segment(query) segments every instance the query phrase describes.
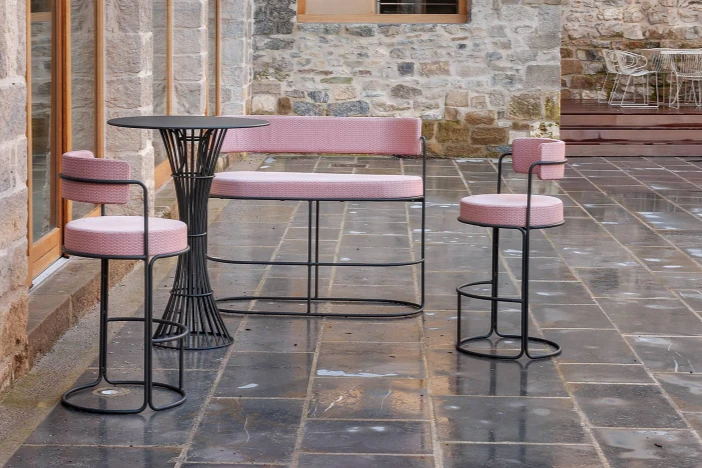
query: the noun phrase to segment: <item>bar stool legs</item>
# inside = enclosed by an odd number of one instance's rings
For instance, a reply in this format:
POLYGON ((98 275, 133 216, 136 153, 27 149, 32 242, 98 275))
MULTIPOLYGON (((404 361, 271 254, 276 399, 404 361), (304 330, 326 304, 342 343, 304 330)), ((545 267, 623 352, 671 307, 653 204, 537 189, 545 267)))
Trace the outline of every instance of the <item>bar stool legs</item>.
POLYGON ((522 235, 522 270, 521 293, 519 298, 499 297, 499 242, 500 228, 493 226, 492 259, 492 274, 490 280, 474 282, 461 285, 457 289, 457 337, 456 348, 459 352, 479 357, 506 360, 515 360, 525 356, 531 359, 543 359, 559 355, 561 351, 561 346, 550 340, 537 337, 529 336, 529 265, 530 229, 518 228, 522 235), (462 338, 462 297, 491 301, 490 318, 490 328, 487 333, 466 338, 462 338), (498 306, 500 302, 520 304, 521 327, 520 334, 509 334, 500 332, 498 326, 499 311, 498 306), (516 354, 508 355, 497 353, 481 352, 470 348, 466 345, 482 341, 489 343, 494 350, 496 344, 519 342, 519 350, 516 354), (529 348, 530 343, 547 345, 553 350, 542 354, 532 354, 529 348), (490 285, 490 296, 468 292, 471 287, 490 285), (487 340, 494 336, 499 338, 493 342, 487 340))
POLYGON ((153 266, 156 260, 170 255, 155 256, 145 264, 144 283, 145 290, 144 317, 108 317, 109 281, 109 259, 101 258, 101 274, 98 375, 96 380, 88 384, 75 387, 64 393, 61 400, 63 405, 71 409, 100 414, 134 414, 142 412, 148 407, 155 411, 161 411, 181 405, 187 400, 183 385, 184 346, 188 333, 187 327, 174 322, 153 318, 153 266), (108 349, 108 325, 112 322, 142 322, 144 326, 144 345, 143 380, 116 380, 109 377, 107 361, 108 349), (153 344, 178 341, 178 385, 152 381, 153 361, 152 354, 153 344), (135 387, 143 387, 143 402, 138 408, 107 408, 107 400, 128 394, 135 387), (164 405, 156 405, 154 401, 154 387, 177 395, 176 399, 164 405), (153 322, 167 326, 174 332, 165 338, 153 338, 153 322), (92 390, 98 403, 92 405, 75 403, 75 398, 92 390), (100 388, 100 384, 106 384, 105 388, 100 388))

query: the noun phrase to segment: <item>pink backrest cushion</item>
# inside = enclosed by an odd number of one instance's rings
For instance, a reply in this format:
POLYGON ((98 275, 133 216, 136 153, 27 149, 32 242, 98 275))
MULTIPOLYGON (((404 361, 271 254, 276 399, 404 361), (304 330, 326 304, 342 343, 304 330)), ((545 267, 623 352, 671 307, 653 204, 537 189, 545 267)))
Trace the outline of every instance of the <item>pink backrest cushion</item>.
MULTIPOLYGON (((73 151, 63 154, 61 173, 67 176, 85 179, 102 180, 130 180, 130 165, 125 161, 102 159, 95 158, 91 151, 73 151)), ((62 196, 68 200, 98 204, 126 204, 129 200, 129 185, 100 184, 72 181, 63 179, 62 184, 62 196)))
POLYGON ((349 154, 422 155, 421 140, 422 121, 418 118, 350 117, 284 116, 264 116, 226 116, 235 117, 261 118, 270 122, 270 126, 248 129, 229 129, 221 152, 298 153, 349 154))
MULTIPOLYGON (((520 138, 514 140, 512 144, 512 163, 514 171, 520 173, 528 173, 530 167, 533 163, 541 161, 565 161, 565 143, 561 140, 538 138, 520 138)), ((543 166, 537 167, 534 171, 541 180, 554 180, 563 179, 565 164, 561 165, 543 166)))

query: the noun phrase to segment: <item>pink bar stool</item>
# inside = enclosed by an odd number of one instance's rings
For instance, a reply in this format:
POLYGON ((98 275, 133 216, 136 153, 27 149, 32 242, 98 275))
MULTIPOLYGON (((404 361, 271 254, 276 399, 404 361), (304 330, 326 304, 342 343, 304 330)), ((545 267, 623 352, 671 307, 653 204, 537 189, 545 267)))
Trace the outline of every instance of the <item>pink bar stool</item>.
POLYGON ((562 201, 555 197, 532 194, 532 181, 535 173, 541 180, 558 180, 563 178, 566 160, 564 142, 550 139, 523 138, 514 140, 512 152, 501 155, 498 164, 497 194, 476 195, 463 198, 460 202, 460 214, 457 221, 467 224, 493 228, 492 247, 492 275, 490 280, 463 284, 457 288, 457 336, 456 349, 463 353, 480 357, 509 360, 518 359, 525 355, 531 359, 541 359, 559 355, 562 349, 557 343, 543 338, 529 336, 529 255, 531 230, 561 226, 564 222, 562 201), (521 294, 519 298, 500 297, 498 289, 499 249, 499 239, 500 229, 514 229, 522 233, 522 271, 521 294), (490 329, 486 334, 462 338, 462 297, 491 301, 490 329), (527 194, 501 194, 502 168, 503 158, 512 155, 512 164, 514 172, 528 174, 527 194), (498 302, 519 304, 521 312, 521 331, 519 335, 500 333, 498 326, 498 302), (468 348, 468 344, 489 339, 494 334, 499 342, 520 341, 520 351, 513 355, 481 352, 468 348), (543 344, 553 349, 542 354, 533 355, 528 348, 530 342, 543 344), (478 294, 474 288, 491 285, 490 295, 478 294))
POLYGON ((90 151, 75 151, 64 154, 62 158, 62 196, 71 201, 101 204, 101 216, 70 221, 65 227, 63 251, 70 255, 101 259, 99 354, 99 367, 97 380, 91 383, 74 387, 63 394, 61 403, 72 409, 102 414, 132 414, 139 413, 149 407, 156 412, 182 405, 187 398, 183 389, 183 363, 184 341, 189 333, 187 327, 174 322, 153 318, 153 265, 158 259, 180 255, 188 251, 186 224, 180 221, 148 217, 148 188, 139 180, 130 180, 130 167, 126 161, 96 159, 90 151), (108 377, 107 357, 108 339, 108 326, 110 322, 144 322, 144 380, 114 380, 108 377), (108 317, 109 276, 108 263, 110 259, 128 259, 144 261, 144 317, 108 317), (179 341, 179 356, 178 385, 152 381, 152 348, 155 343, 161 343, 179 341), (143 193, 143 216, 105 216, 105 204, 124 204, 128 202, 130 185, 139 185, 143 193), (130 387, 143 387, 143 404, 137 408, 109 408, 107 401, 124 392, 130 387), (158 407, 154 402, 153 393, 154 387, 176 394, 176 399, 158 407), (81 394, 84 402, 86 394, 103 382, 111 386, 93 391, 97 401, 93 404, 79 404, 71 400, 81 394), (170 328, 168 337, 153 339, 152 326, 154 322, 170 328))

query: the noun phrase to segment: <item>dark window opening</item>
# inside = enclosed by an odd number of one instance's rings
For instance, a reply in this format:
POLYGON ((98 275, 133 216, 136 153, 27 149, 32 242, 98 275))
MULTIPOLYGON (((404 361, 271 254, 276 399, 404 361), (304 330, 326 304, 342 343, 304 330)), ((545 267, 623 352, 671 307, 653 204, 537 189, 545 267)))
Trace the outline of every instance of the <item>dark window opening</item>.
POLYGON ((459 0, 378 0, 378 12, 381 14, 459 14, 459 0))

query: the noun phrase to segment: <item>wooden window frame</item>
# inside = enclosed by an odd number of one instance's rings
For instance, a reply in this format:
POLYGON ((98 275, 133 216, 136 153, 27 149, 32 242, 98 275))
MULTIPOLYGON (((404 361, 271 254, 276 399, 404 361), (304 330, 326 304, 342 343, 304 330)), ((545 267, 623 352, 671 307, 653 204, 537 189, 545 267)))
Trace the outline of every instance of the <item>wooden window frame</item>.
MULTIPOLYGON (((298 0, 297 21, 301 23, 329 23, 382 24, 460 24, 467 23, 469 19, 468 8, 470 0, 459 0, 459 14, 383 14, 377 13, 360 15, 338 14, 307 14, 307 9, 306 0, 298 0)), ((376 0, 365 0, 374 5, 376 4, 376 0)))

